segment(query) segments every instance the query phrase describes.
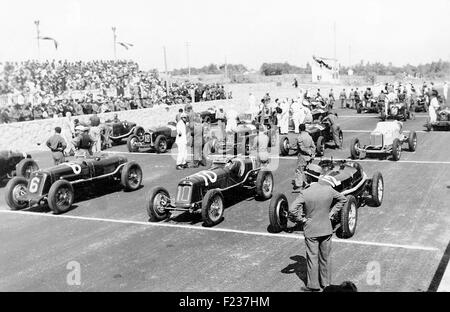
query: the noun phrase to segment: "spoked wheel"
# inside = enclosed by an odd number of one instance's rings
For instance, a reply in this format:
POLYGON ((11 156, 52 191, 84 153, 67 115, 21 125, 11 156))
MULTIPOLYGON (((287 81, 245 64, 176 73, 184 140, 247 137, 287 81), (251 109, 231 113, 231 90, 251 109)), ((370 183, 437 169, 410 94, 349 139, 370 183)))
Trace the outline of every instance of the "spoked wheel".
POLYGON ((133 161, 126 163, 124 167, 122 168, 121 177, 121 183, 125 190, 126 191, 132 191, 137 190, 140 186, 141 185, 143 176, 141 167, 136 163, 136 162, 133 161))
POLYGON ((279 193, 274 195, 270 202, 269 207, 269 215, 270 225, 273 232, 278 233, 286 230, 287 226, 289 209, 289 205, 286 196, 283 194, 279 193))
POLYGON ((54 183, 51 187, 49 191, 48 200, 48 204, 50 208, 53 212, 57 214, 67 212, 71 207, 73 203, 74 199, 74 190, 72 185, 68 181, 64 180, 59 180, 54 183))
POLYGON ((14 177, 7 183, 6 188, 5 201, 11 210, 20 210, 26 208, 29 202, 19 199, 27 193, 27 187, 28 181, 23 177, 14 177))
POLYGON ((377 207, 379 207, 382 203, 384 195, 384 181, 381 173, 379 172, 375 172, 373 176, 372 181, 371 190, 372 206, 377 207))
POLYGON ((280 138, 280 155, 283 156, 287 156, 289 153, 290 149, 290 145, 288 137, 284 136, 280 138))
POLYGON ((169 194, 167 190, 161 187, 154 187, 149 191, 147 198, 147 212, 149 216, 151 222, 156 222, 165 220, 169 217, 169 213, 166 208, 170 202, 169 194))
POLYGON ((21 176, 26 178, 29 179, 29 178, 33 172, 39 170, 39 166, 37 164, 33 159, 27 158, 22 160, 17 164, 16 168, 17 168, 16 172, 18 176, 21 176))
POLYGON ((350 150, 351 158, 354 159, 358 159, 360 155, 360 150, 359 152, 360 146, 359 139, 357 138, 353 138, 350 145, 350 150))
POLYGON ((167 144, 167 140, 165 136, 164 135, 160 135, 156 138, 155 143, 155 148, 157 153, 164 153, 166 152, 168 147, 167 144))
POLYGON ((256 180, 256 194, 259 199, 265 200, 269 199, 272 195, 273 189, 273 176, 271 171, 265 170, 261 170, 260 172, 259 170, 256 180))
POLYGON ((347 202, 344 206, 341 211, 341 215, 340 222, 341 220, 341 225, 337 232, 337 236, 341 238, 349 238, 353 236, 356 230, 358 213, 357 208, 358 208, 356 198, 352 195, 347 195, 347 202))
POLYGON ((392 147, 392 155, 394 160, 397 161, 400 159, 401 155, 401 144, 399 139, 397 138, 395 139, 394 139, 392 147))
POLYGON ((221 222, 223 218, 224 210, 224 201, 222 193, 218 189, 214 189, 208 191, 202 201, 202 208, 201 212, 203 221, 205 226, 213 226, 221 222))
POLYGON ((129 152, 138 152, 139 150, 138 144, 139 140, 137 136, 135 135, 131 135, 127 140, 127 147, 129 152))
POLYGON ((408 138, 408 146, 410 151, 413 152, 416 150, 417 144, 417 136, 415 131, 411 131, 408 138))

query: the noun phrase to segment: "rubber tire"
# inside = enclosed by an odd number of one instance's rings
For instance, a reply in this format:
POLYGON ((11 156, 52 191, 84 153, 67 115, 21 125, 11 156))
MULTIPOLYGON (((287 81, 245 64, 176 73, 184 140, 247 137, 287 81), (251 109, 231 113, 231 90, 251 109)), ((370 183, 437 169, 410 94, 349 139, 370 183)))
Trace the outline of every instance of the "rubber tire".
POLYGON ((130 161, 125 164, 121 171, 121 184, 123 187, 125 191, 134 191, 140 188, 142 181, 143 177, 142 170, 139 164, 138 164, 134 161, 130 161), (140 179, 139 184, 135 186, 131 185, 129 180, 128 178, 129 172, 132 167, 136 167, 140 172, 140 179))
POLYGON ((400 159, 401 155, 401 144, 399 139, 397 138, 395 139, 394 139, 392 147, 392 154, 394 161, 398 161, 400 159), (399 152, 396 151, 400 150, 399 151, 399 152))
POLYGON ((288 210, 289 208, 289 204, 287 199, 285 195, 281 193, 276 193, 272 198, 269 205, 269 219, 272 232, 277 233, 279 233, 283 231, 287 228, 287 217, 285 221, 281 219, 278 213, 277 212, 277 207, 279 202, 281 201, 285 201, 287 206, 288 207, 284 207, 288 210))
POLYGON ((163 214, 162 214, 156 210, 153 206, 153 202, 155 197, 158 193, 163 193, 169 198, 170 198, 169 193, 165 188, 161 187, 153 187, 149 192, 146 199, 147 205, 147 211, 149 218, 150 222, 157 222, 165 220, 169 217, 169 211, 167 211, 163 214))
POLYGON ((47 199, 49 207, 55 214, 58 214, 66 212, 70 209, 73 203, 74 199, 74 190, 72 184, 71 184, 66 180, 59 180, 52 184, 50 188, 48 195, 48 199, 47 199), (71 193, 71 198, 67 207, 59 207, 56 203, 56 197, 57 191, 62 187, 66 187, 68 188, 70 193, 71 193))
POLYGON ((352 138, 350 146, 350 154, 352 159, 359 159, 359 152, 355 149, 355 145, 358 145, 359 147, 359 139, 357 138, 352 138))
POLYGON ((373 175, 372 179, 371 192, 371 198, 372 198, 371 202, 371 206, 373 207, 377 207, 381 206, 384 196, 384 191, 385 189, 383 177, 381 173, 381 172, 376 171, 373 175), (378 189, 379 182, 380 180, 382 184, 383 192, 381 198, 378 198, 378 189))
POLYGON ((203 223, 204 226, 209 227, 213 226, 221 222, 223 218, 224 210, 224 199, 222 194, 219 190, 215 189, 210 189, 212 190, 208 190, 204 197, 202 201, 202 206, 201 211, 203 223), (223 209, 220 215, 217 219, 216 221, 210 219, 209 215, 209 211, 212 201, 216 196, 219 196, 222 202, 223 209))
POLYGON ((18 176, 16 176, 9 180, 6 186, 5 199, 5 201, 12 211, 13 210, 20 210, 25 208, 28 206, 28 202, 25 202, 21 205, 16 205, 16 203, 14 203, 12 191, 18 185, 23 184, 26 188, 28 184, 28 182, 26 178, 18 176))
POLYGON ((136 126, 133 132, 133 135, 137 135, 135 136, 140 137, 144 135, 145 131, 145 129, 144 128, 140 126, 136 126))
POLYGON ((30 175, 27 175, 26 172, 27 168, 31 166, 35 168, 32 172, 39 170, 39 165, 38 167, 37 162, 30 158, 26 158, 22 160, 16 165, 16 175, 22 177, 26 177, 24 178, 29 179, 30 175))
POLYGON ((341 210, 340 215, 340 219, 341 225, 337 232, 337 236, 340 238, 351 238, 354 234, 356 231, 358 215, 358 208, 356 198, 352 195, 346 195, 347 201, 343 208, 341 210), (355 205, 356 209, 356 216, 355 225, 352 232, 348 224, 350 207, 352 203, 355 205))
POLYGON ((288 145, 289 143, 289 138, 286 136, 282 136, 280 140, 280 154, 281 156, 285 156, 289 155, 289 150, 291 149, 287 149, 284 147, 284 143, 286 140, 288 145))
POLYGON ((417 144, 417 135, 415 131, 412 131, 409 133, 408 142, 409 151, 414 152, 416 150, 417 144), (416 142, 414 145, 414 141, 416 142))
POLYGON ((156 139, 154 144, 156 152, 159 153, 163 153, 167 152, 167 150, 168 146, 166 137, 163 135, 159 135, 156 139), (165 141, 165 149, 160 149, 159 144, 162 142, 160 141, 165 141))
POLYGON ((316 143, 316 150, 317 156, 322 156, 324 155, 325 145, 325 141, 323 136, 319 136, 316 143))
POLYGON ((357 114, 361 114, 362 112, 362 110, 360 106, 358 106, 356 110, 357 114))
POLYGON ((131 143, 132 140, 134 139, 138 141, 139 141, 139 140, 138 136, 133 134, 134 135, 129 136, 127 140, 127 147, 129 152, 138 152, 139 150, 139 148, 137 147, 133 147, 131 143))
POLYGON ((273 191, 274 181, 272 172, 268 170, 260 170, 257 175, 256 182, 255 181, 256 191, 256 195, 257 199, 262 200, 266 200, 271 198, 273 193, 273 191), (270 176, 272 180, 272 188, 270 192, 270 194, 266 195, 264 194, 263 187, 263 183, 266 178, 266 176, 270 176))

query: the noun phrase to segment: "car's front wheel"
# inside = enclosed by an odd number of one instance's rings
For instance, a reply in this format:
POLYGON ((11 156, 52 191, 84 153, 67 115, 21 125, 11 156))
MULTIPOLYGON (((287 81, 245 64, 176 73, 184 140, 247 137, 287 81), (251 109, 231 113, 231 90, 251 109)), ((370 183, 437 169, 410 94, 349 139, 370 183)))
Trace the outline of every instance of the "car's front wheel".
POLYGON ((273 189, 273 175, 271 171, 265 170, 260 170, 257 175, 256 182, 255 181, 256 190, 256 194, 258 199, 265 200, 269 199, 272 195, 273 189))
POLYGON ((358 209, 356 198, 352 195, 348 195, 346 204, 344 206, 341 210, 340 215, 340 219, 341 225, 337 232, 337 236, 341 238, 349 238, 353 236, 356 230, 358 213, 357 207, 358 209))
POLYGON ((392 154, 394 161, 398 161, 400 159, 401 155, 401 144, 399 139, 397 138, 395 139, 394 139, 392 147, 392 154))
POLYGON ((26 194, 28 182, 26 178, 17 176, 14 177, 7 183, 6 188, 5 200, 7 204, 11 210, 19 210, 23 209, 27 207, 28 203, 27 201, 20 200, 20 197, 26 194))
POLYGON ((271 229, 275 234, 281 232, 287 228, 288 217, 289 209, 289 205, 286 197, 284 194, 278 193, 273 196, 270 202, 269 207, 269 218, 271 229))
POLYGON ((73 203, 74 199, 74 190, 72 184, 65 180, 58 180, 51 186, 49 191, 48 198, 48 204, 51 210, 56 214, 67 212, 71 207, 73 203))
POLYGON ((39 170, 39 166, 37 164, 34 160, 29 158, 25 158, 18 163, 16 167, 16 174, 19 176, 24 177, 28 179, 30 176, 32 172, 39 170))
POLYGON ((357 138, 353 138, 351 141, 350 148, 350 152, 352 160, 353 159, 358 159, 360 155, 360 151, 359 150, 360 146, 359 139, 357 138))
POLYGON ((138 152, 139 150, 138 144, 139 140, 137 136, 135 135, 131 135, 127 140, 127 147, 129 152, 138 152))
POLYGON ((415 131, 411 131, 409 134, 408 141, 408 146, 410 151, 413 152, 416 150, 417 144, 417 136, 415 131))
POLYGON ((372 178, 372 183, 370 192, 372 200, 372 204, 370 204, 374 207, 379 207, 382 203, 384 195, 384 181, 381 173, 379 172, 375 172, 372 178))
POLYGON ((165 153, 167 150, 168 146, 166 137, 164 135, 160 135, 156 138, 155 143, 155 149, 157 153, 165 153))
POLYGON ((165 188, 161 187, 155 187, 150 190, 147 196, 147 211, 150 221, 153 222, 163 221, 169 217, 169 213, 166 208, 170 201, 170 197, 168 192, 165 188))
POLYGON ((287 136, 282 136, 280 140, 280 155, 283 156, 287 156, 289 153, 290 149, 290 145, 289 140, 287 136))
POLYGON ((122 169, 121 174, 121 183, 125 190, 126 191, 133 191, 138 189, 141 185, 143 176, 141 167, 136 162, 132 161, 131 162, 127 162, 122 169))
POLYGON ((223 218, 224 210, 224 201, 222 193, 216 189, 212 189, 207 192, 204 197, 202 201, 202 208, 201 212, 204 225, 209 227, 213 226, 221 222, 223 218))

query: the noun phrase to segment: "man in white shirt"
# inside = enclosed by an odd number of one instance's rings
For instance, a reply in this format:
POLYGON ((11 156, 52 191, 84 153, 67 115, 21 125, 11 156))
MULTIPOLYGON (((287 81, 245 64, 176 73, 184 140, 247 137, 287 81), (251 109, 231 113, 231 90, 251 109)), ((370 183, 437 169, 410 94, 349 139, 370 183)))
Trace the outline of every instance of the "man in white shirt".
POLYGON ((293 117, 294 127, 294 131, 297 135, 299 132, 299 125, 303 123, 304 123, 305 115, 304 107, 303 106, 300 102, 292 100, 291 109, 293 114, 292 119, 293 117))
POLYGON ((282 111, 280 117, 280 125, 279 123, 280 129, 280 134, 288 134, 289 126, 289 103, 287 98, 283 100, 282 99, 281 105, 280 107, 282 111))
POLYGON ((182 113, 176 127, 177 131, 177 136, 175 141, 177 145, 178 149, 178 153, 176 163, 176 168, 177 170, 181 170, 187 168, 187 140, 186 125, 188 118, 187 114, 186 113, 182 113))
POLYGON ((437 97, 438 93, 436 90, 432 90, 432 93, 429 108, 429 113, 430 121, 431 123, 436 122, 437 118, 437 112, 440 106, 437 97))

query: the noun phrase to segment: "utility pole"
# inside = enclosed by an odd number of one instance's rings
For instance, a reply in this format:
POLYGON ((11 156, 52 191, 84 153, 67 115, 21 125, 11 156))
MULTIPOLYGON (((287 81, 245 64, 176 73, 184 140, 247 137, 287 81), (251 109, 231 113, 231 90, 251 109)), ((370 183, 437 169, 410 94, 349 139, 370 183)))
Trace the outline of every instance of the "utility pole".
POLYGON ((349 45, 349 67, 351 67, 351 45, 349 45))
POLYGON ((166 48, 167 47, 163 46, 164 62, 165 69, 166 83, 166 91, 167 93, 169 89, 168 76, 167 62, 166 53, 166 48))
POLYGON ((228 77, 227 62, 227 58, 225 55, 225 81, 226 81, 228 77))
POLYGON ((39 25, 40 21, 38 20, 34 21, 34 22, 36 26, 37 36, 37 40, 38 54, 38 58, 40 61, 40 34, 39 25))
POLYGON ((189 54, 189 47, 190 43, 188 42, 186 42, 186 49, 187 61, 188 73, 188 77, 190 81, 191 75, 190 63, 189 54))
POLYGON ((334 58, 336 61, 336 42, 337 44, 336 39, 336 22, 334 22, 334 58))
POLYGON ((116 59, 116 37, 117 39, 116 32, 116 27, 114 26, 112 27, 113 35, 113 40, 114 56, 115 61, 116 59))

